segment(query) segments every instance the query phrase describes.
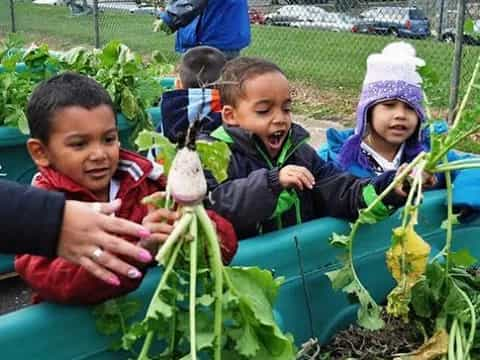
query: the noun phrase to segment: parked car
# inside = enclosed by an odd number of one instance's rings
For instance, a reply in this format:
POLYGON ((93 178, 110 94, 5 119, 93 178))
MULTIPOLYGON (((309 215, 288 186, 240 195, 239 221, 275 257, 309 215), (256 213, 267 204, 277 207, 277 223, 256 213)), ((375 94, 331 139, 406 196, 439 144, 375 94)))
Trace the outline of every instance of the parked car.
POLYGON ((293 27, 304 28, 312 28, 324 30, 329 30, 338 32, 341 31, 352 31, 354 25, 358 23, 358 19, 343 13, 328 12, 314 20, 297 22, 293 22, 289 25, 293 27))
POLYGON ((118 11, 123 12, 128 11, 129 13, 131 9, 135 9, 139 6, 133 1, 125 2, 116 1, 118 2, 99 2, 98 5, 99 11, 103 12, 108 11, 118 11))
POLYGON ((274 12, 265 15, 265 25, 272 25, 289 26, 292 22, 305 21, 314 21, 323 15, 328 12, 320 7, 315 6, 293 5, 287 5, 281 7, 274 12))
POLYGON ((164 11, 164 7, 155 7, 149 4, 142 3, 134 7, 129 8, 129 12, 132 14, 148 14, 158 16, 164 11))
POLYGON ((365 11, 360 14, 360 20, 353 28, 353 32, 364 33, 388 34, 399 37, 401 36, 408 37, 426 37, 430 35, 430 22, 421 9, 414 7, 375 7, 365 11))
MULTIPOLYGON (((473 31, 468 33, 463 33, 463 43, 469 45, 475 45, 480 46, 480 20, 474 20, 473 23, 473 31)), ((456 28, 445 28, 441 36, 441 40, 447 42, 451 42, 451 43, 455 42, 456 34, 456 28)))
POLYGON ((65 1, 63 0, 34 0, 33 3, 33 4, 42 5, 51 5, 55 6, 60 5, 64 5, 65 3, 65 1))
POLYGON ((251 8, 248 12, 249 12, 249 17, 251 25, 252 24, 264 24, 265 22, 265 16, 262 11, 258 10, 260 9, 251 8))

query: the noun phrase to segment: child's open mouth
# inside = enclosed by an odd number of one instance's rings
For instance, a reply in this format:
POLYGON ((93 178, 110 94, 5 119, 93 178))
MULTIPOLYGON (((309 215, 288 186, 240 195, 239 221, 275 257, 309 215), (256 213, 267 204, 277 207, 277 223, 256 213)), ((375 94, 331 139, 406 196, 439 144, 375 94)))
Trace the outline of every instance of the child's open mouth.
POLYGON ((277 151, 282 147, 283 143, 284 140, 287 134, 287 131, 281 130, 282 131, 277 131, 266 137, 268 147, 272 150, 277 151))
POLYGON ((404 133, 408 131, 408 128, 406 126, 402 125, 395 125, 390 127, 390 130, 395 134, 403 135, 404 133))

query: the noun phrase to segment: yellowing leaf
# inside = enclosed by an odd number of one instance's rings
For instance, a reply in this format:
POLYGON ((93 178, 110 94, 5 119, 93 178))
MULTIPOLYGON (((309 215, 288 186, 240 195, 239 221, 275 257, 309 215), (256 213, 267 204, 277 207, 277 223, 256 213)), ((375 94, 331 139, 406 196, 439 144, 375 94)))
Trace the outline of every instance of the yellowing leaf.
POLYGON ((392 241, 392 245, 386 254, 386 260, 388 269, 398 284, 389 294, 387 300, 387 312, 396 316, 400 316, 407 320, 408 318, 409 306, 411 298, 411 289, 421 278, 426 270, 430 249, 430 245, 423 240, 415 231, 411 222, 406 228, 399 227, 393 230, 392 241))
POLYGON ((412 287, 420 278, 425 272, 428 261, 428 257, 430 253, 430 245, 423 240, 415 231, 412 225, 409 224, 404 232, 402 228, 394 228, 394 237, 399 236, 401 240, 396 239, 394 245, 386 252, 388 270, 399 284, 405 274, 407 281, 407 286, 412 287), (402 252, 405 252, 405 263, 404 268, 402 265, 402 252))
POLYGON ((432 337, 417 350, 412 353, 399 356, 394 359, 396 360, 432 360, 437 359, 443 355, 447 354, 448 348, 448 335, 445 329, 441 329, 436 332, 432 337))

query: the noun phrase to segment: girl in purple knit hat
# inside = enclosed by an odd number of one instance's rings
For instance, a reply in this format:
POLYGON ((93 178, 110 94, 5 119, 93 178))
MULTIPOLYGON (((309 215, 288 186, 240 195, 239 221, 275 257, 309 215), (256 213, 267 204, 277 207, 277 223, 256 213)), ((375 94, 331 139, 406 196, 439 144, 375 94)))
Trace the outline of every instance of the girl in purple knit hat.
POLYGON ((328 146, 324 146, 319 152, 322 158, 336 162, 341 168, 361 177, 368 177, 378 175, 389 170, 396 170, 402 163, 411 161, 423 148, 421 140, 421 128, 426 116, 422 105, 423 95, 420 76, 415 69, 425 64, 423 60, 416 57, 414 47, 404 42, 396 42, 386 46, 382 53, 370 55, 367 60, 367 71, 363 85, 357 109, 357 121, 355 129, 340 132, 330 129, 327 133, 328 146))
MULTIPOLYGON (((367 69, 357 109, 356 129, 339 130, 333 129, 327 130, 327 143, 317 151, 322 159, 333 162, 339 167, 359 177, 374 177, 390 170, 396 170, 401 164, 410 162, 422 151, 429 151, 428 127, 424 123, 426 119, 423 104, 423 91, 421 85, 422 80, 417 71, 417 67, 425 66, 425 62, 416 56, 414 47, 405 42, 395 42, 386 46, 381 53, 370 55, 367 60, 367 69)), ((465 170, 454 173, 454 204, 460 207, 480 210, 480 170, 465 170)), ((451 161, 473 156, 450 150, 447 158, 451 161)), ((443 178, 439 177, 437 187, 441 187, 444 183, 443 178)), ((440 127, 437 122, 435 128, 443 127, 443 131, 449 130, 447 126, 440 127)))

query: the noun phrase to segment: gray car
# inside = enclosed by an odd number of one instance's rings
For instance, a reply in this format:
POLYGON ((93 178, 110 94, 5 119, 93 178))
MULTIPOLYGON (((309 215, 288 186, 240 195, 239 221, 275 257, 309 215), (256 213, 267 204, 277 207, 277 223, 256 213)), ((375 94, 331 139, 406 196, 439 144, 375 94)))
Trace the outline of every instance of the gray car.
POLYGON ((360 14, 360 21, 354 27, 353 32, 362 33, 389 34, 398 37, 410 37, 421 38, 430 36, 430 22, 421 9, 414 7, 390 7, 375 7, 365 11, 360 14))

